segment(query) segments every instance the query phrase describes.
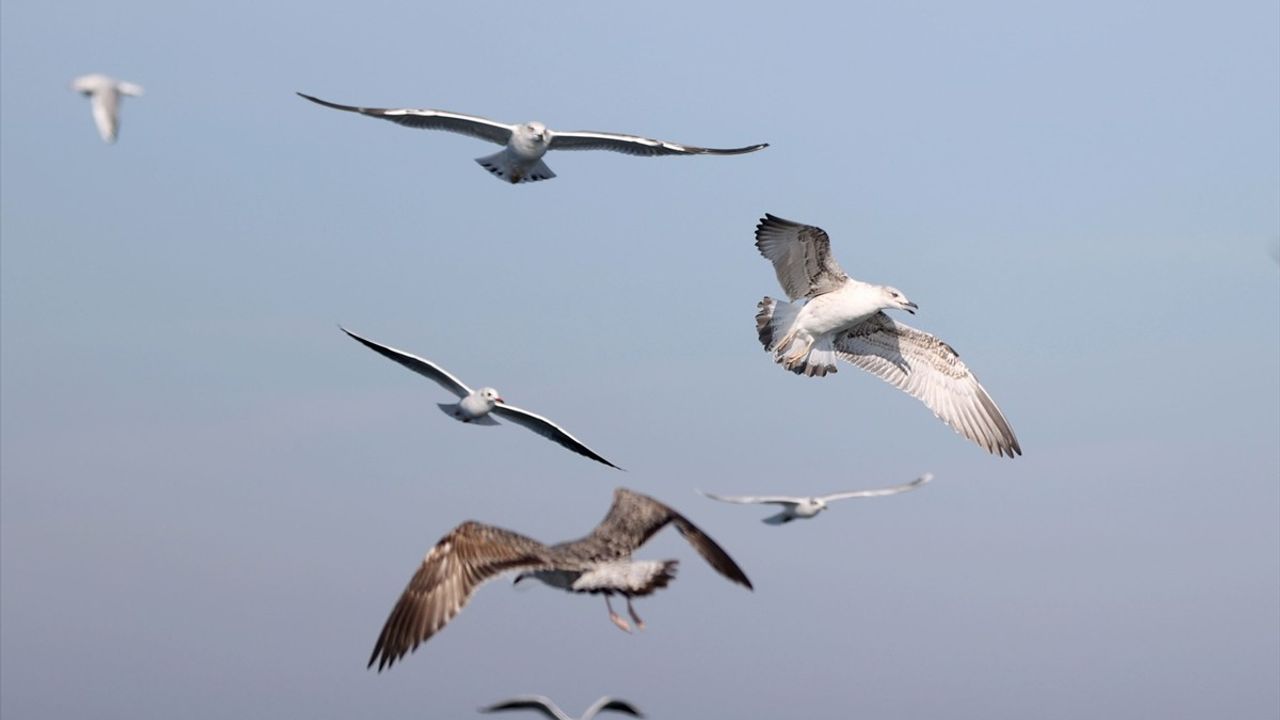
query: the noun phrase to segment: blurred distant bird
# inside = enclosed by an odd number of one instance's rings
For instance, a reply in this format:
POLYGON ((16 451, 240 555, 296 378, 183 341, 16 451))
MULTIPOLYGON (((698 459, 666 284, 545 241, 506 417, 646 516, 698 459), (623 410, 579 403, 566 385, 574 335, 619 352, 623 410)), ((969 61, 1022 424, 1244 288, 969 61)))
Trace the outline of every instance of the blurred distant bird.
POLYGON ((604 594, 611 622, 629 632, 629 625, 612 608, 609 597, 616 594, 626 598, 628 612, 639 629, 644 625, 632 607, 631 598, 646 596, 667 585, 673 579, 678 561, 632 561, 631 554, 667 524, 674 524, 677 530, 714 569, 730 580, 751 589, 750 580, 721 547, 681 514, 652 498, 624 488, 617 488, 608 514, 586 538, 550 546, 500 528, 468 520, 443 537, 427 555, 401 595, 383 627, 367 665, 377 664, 380 672, 429 639, 462 609, 479 585, 507 571, 518 571, 517 582, 530 577, 566 592, 604 594))
POLYGON ((117 137, 119 124, 119 104, 123 95, 140 96, 144 93, 142 87, 131 83, 119 81, 102 74, 91 74, 77 77, 71 84, 71 89, 91 98, 93 116, 102 140, 107 143, 114 143, 117 137))
POLYGON ((619 468, 593 451, 580 441, 547 418, 505 403, 496 390, 489 387, 473 390, 439 366, 427 360, 364 338, 339 326, 347 335, 376 352, 432 380, 461 399, 459 403, 438 405, 442 411, 461 422, 479 425, 500 425, 490 415, 495 414, 504 419, 522 426, 574 452, 614 468, 619 468))
POLYGON ((843 492, 811 497, 783 496, 722 496, 700 491, 705 497, 725 502, 745 504, 771 504, 783 506, 782 512, 763 519, 766 524, 777 525, 785 524, 794 520, 812 518, 828 507, 828 503, 839 500, 854 498, 879 497, 897 494, 913 490, 932 480, 933 474, 927 473, 910 482, 885 488, 843 492))
MULTIPOLYGON (((481 713, 491 713, 508 710, 525 709, 536 710, 552 720, 574 720, 546 696, 531 695, 517 697, 480 709, 481 713)), ((591 720, 600 712, 609 710, 643 719, 643 714, 633 705, 626 701, 605 696, 600 698, 583 713, 578 720, 591 720)))
POLYGON ((914 314, 918 306, 895 288, 852 280, 831 256, 829 236, 821 229, 766 214, 756 228, 756 247, 773 265, 779 281, 792 302, 782 302, 766 296, 758 305, 757 330, 760 341, 779 364, 797 374, 820 376, 836 372, 837 357, 872 373, 925 403, 940 420, 993 454, 1013 457, 1022 453, 1015 434, 998 407, 949 345, 932 335, 894 321, 882 310, 899 309, 914 314))
POLYGON ((506 146, 501 152, 475 159, 483 167, 495 176, 512 184, 549 179, 556 176, 541 159, 548 150, 606 150, 641 156, 682 155, 732 155, 748 153, 767 147, 767 143, 728 149, 696 147, 631 135, 585 131, 560 132, 551 130, 539 122, 515 124, 500 123, 482 117, 431 109, 390 109, 349 106, 329 102, 298 92, 301 97, 323 106, 389 120, 408 127, 451 131, 506 146))

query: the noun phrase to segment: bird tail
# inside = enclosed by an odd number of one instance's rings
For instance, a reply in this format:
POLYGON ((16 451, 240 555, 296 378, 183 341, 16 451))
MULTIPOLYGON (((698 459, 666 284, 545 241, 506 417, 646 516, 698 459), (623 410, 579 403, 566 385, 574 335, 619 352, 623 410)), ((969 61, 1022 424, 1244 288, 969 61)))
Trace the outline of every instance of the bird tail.
POLYGON ((137 97, 143 95, 144 91, 142 87, 136 84, 127 82, 119 82, 116 87, 121 94, 137 97))
POLYGON ((802 337, 793 331, 793 325, 802 307, 794 303, 778 301, 766 296, 758 305, 759 311, 756 316, 758 337, 765 349, 772 352, 775 361, 797 374, 820 377, 837 371, 836 364, 837 357, 830 335, 825 335, 817 339, 806 349, 807 337, 802 337))
POLYGON ((460 421, 478 425, 498 425, 501 424, 486 414, 480 417, 467 420, 460 410, 460 403, 447 404, 441 403, 437 405, 444 413, 460 421))
POLYGON ((496 177, 512 184, 550 179, 556 176, 541 159, 529 166, 525 166, 518 162, 505 149, 489 156, 477 158, 476 162, 496 177))

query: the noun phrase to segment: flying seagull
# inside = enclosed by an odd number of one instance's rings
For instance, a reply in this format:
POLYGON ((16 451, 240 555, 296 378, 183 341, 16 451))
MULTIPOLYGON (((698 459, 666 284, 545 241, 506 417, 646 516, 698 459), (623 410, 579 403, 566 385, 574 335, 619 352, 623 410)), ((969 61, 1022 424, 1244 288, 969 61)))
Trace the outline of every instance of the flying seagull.
POLYGON ((918 307, 895 288, 862 282, 849 277, 831 256, 829 236, 821 229, 766 214, 756 228, 756 247, 773 265, 779 281, 791 302, 782 302, 766 296, 759 304, 756 318, 759 340, 778 364, 800 375, 821 376, 836 372, 837 357, 872 373, 923 402, 947 425, 993 454, 1014 457, 1022 452, 1013 430, 993 400, 950 346, 936 337, 891 319, 883 310, 898 309, 914 313, 918 307))
MULTIPOLYGON (((523 709, 536 710, 552 720, 574 720, 547 697, 535 695, 517 697, 480 709, 481 713, 492 713, 501 711, 523 709)), ((643 714, 633 705, 626 701, 606 696, 600 698, 587 709, 578 720, 591 720, 602 711, 611 710, 638 718, 644 718, 643 714)))
POLYGON ((658 501, 625 488, 617 488, 607 516, 585 538, 550 546, 504 529, 471 521, 462 523, 444 537, 431 549, 395 604, 378 637, 368 664, 382 671, 429 639, 462 609, 479 585, 507 571, 519 571, 516 582, 530 577, 566 592, 604 594, 610 621, 625 631, 630 627, 613 609, 609 597, 616 594, 626 598, 628 612, 639 629, 644 626, 632 607, 632 597, 644 597, 668 585, 674 577, 678 560, 631 560, 631 554, 667 524, 672 524, 705 560, 723 576, 751 590, 751 582, 726 552, 684 516, 658 501))
POLYGON ((578 454, 617 469, 621 469, 592 450, 576 438, 547 418, 506 403, 495 389, 486 387, 473 390, 453 375, 431 361, 367 339, 339 326, 349 336, 372 350, 433 381, 460 398, 460 402, 451 404, 443 403, 437 404, 442 411, 460 422, 481 425, 500 425, 490 415, 495 415, 526 428, 578 454))
POLYGON ((556 176, 542 160, 548 150, 606 150, 639 156, 688 155, 735 155, 753 152, 768 147, 767 143, 727 149, 707 148, 684 145, 632 135, 587 131, 557 132, 538 122, 511 124, 498 122, 481 117, 441 110, 405 108, 401 109, 369 108, 344 105, 330 102, 298 92, 300 96, 323 106, 389 120, 408 127, 455 132, 505 146, 501 152, 475 159, 479 164, 495 176, 512 184, 549 179, 556 176))
POLYGON ((143 95, 143 89, 135 84, 119 81, 102 74, 90 74, 75 78, 71 85, 71 89, 91 98, 92 113, 100 135, 103 141, 109 144, 116 142, 119 124, 119 104, 123 95, 138 96, 143 95))
POLYGON ((781 512, 763 519, 766 524, 775 525, 785 524, 797 519, 810 519, 827 508, 829 503, 838 500, 854 498, 879 497, 897 494, 913 490, 932 480, 933 474, 927 473, 908 483, 876 489, 842 492, 810 497, 784 496, 723 496, 700 491, 706 497, 724 502, 744 504, 771 504, 783 506, 781 512))

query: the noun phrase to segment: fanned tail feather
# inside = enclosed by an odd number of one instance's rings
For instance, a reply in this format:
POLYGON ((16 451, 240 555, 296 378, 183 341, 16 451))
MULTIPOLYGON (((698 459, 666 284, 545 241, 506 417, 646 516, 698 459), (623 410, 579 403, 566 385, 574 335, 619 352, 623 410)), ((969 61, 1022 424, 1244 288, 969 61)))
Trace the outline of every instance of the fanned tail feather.
POLYGON ((837 371, 836 363, 837 355, 829 335, 817 339, 809 349, 801 354, 807 339, 792 333, 792 327, 801 307, 791 302, 782 302, 766 296, 758 305, 759 311, 756 316, 758 337, 765 349, 772 352, 775 361, 796 374, 821 377, 837 371))
POLYGON ((496 177, 513 184, 550 179, 556 176, 542 160, 538 160, 531 166, 523 167, 513 159, 508 151, 504 150, 494 154, 474 160, 496 177))

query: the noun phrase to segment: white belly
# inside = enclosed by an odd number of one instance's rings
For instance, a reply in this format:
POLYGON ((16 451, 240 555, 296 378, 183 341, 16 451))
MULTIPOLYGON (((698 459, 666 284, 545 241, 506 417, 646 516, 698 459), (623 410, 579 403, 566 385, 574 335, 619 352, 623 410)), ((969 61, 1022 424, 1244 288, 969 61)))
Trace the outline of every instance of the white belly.
POLYGON ((860 285, 848 284, 835 291, 819 296, 807 302, 798 314, 795 323, 795 328, 816 338, 820 336, 850 328, 866 319, 880 309, 879 297, 860 285))

